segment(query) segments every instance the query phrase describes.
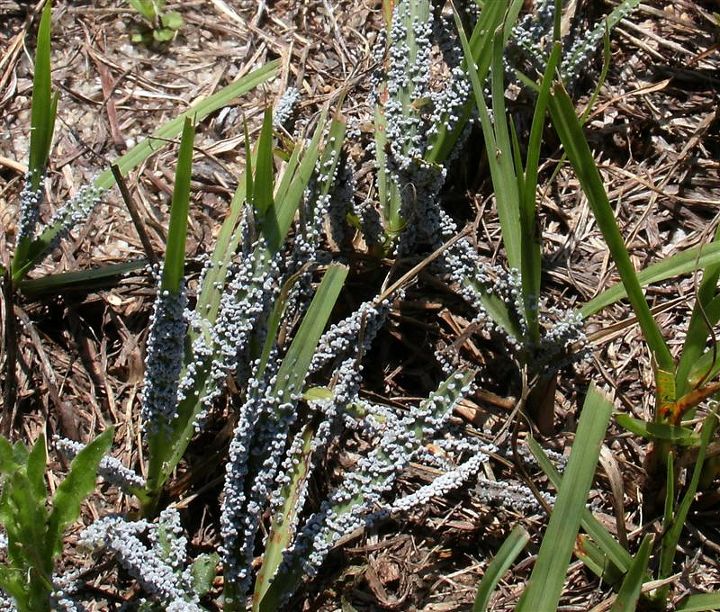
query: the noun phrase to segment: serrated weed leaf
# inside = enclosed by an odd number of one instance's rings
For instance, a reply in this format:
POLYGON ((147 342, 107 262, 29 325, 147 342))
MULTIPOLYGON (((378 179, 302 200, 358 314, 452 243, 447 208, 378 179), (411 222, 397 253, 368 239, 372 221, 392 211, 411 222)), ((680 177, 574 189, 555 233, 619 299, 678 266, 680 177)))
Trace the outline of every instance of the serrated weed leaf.
POLYGON ((45 482, 46 458, 46 446, 44 434, 41 434, 35 443, 28 457, 27 466, 27 475, 29 483, 32 488, 33 495, 39 502, 44 504, 47 496, 47 490, 45 482))
POLYGON ((54 554, 60 553, 62 545, 62 534, 65 527, 79 516, 81 503, 95 488, 98 466, 104 455, 108 453, 113 439, 113 428, 109 428, 97 437, 80 451, 71 463, 69 473, 58 487, 54 496, 52 509, 48 522, 48 538, 54 554))

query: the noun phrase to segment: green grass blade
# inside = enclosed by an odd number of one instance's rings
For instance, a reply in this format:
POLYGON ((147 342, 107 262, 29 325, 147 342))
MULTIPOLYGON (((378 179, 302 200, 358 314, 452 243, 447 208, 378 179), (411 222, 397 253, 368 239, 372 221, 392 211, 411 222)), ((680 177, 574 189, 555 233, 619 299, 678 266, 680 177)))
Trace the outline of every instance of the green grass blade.
MULTIPOLYGON (((426 407, 432 409, 432 414, 434 418, 440 419, 454 408, 463 396, 463 390, 475 376, 475 372, 464 372, 460 378, 457 373, 451 375, 439 385, 436 391, 428 398, 421 403, 426 407)), ((304 571, 297 557, 288 567, 271 582, 266 594, 259 606, 259 612, 274 612, 280 608, 281 602, 286 600, 288 596, 294 592, 302 579, 304 571)), ((334 504, 333 511, 336 516, 340 516, 351 513, 355 509, 365 503, 362 492, 350 496, 343 501, 334 504)), ((387 482, 387 473, 379 470, 372 478, 375 483, 382 482, 387 482)), ((423 424, 418 422, 414 431, 418 444, 424 436, 423 430, 423 424)), ((382 462, 388 460, 385 450, 381 446, 377 451, 378 460, 382 462)), ((326 544, 330 544, 332 540, 327 540, 326 544)))
POLYGON ((492 561, 488 566, 479 584, 473 607, 473 612, 485 612, 488 606, 493 593, 499 581, 525 547, 530 540, 530 536, 522 526, 516 525, 505 540, 492 561))
MULTIPOLYGON (((347 267, 339 264, 330 264, 320 284, 278 371, 274 388, 274 394, 278 399, 278 406, 292 401, 300 395, 308 373, 309 367, 321 336, 326 326, 348 273, 347 267)), ((268 559, 268 566, 263 568, 267 572, 259 588, 263 593, 262 599, 253 600, 253 610, 278 610, 280 606, 280 593, 273 579, 276 570, 279 565, 284 547, 276 549, 273 544, 271 555, 268 559)), ((275 537, 280 540, 289 542, 291 535, 285 531, 291 524, 283 522, 284 528, 275 532, 275 537)), ((295 473, 296 487, 300 485, 302 468, 300 472, 295 473)), ((290 497, 298 492, 295 487, 286 491, 290 497)), ((278 408, 277 419, 286 418, 286 413, 280 413, 278 408)), ((290 498, 285 497, 285 509, 290 498)), ((286 585, 283 580, 283 587, 290 587, 290 582, 286 585)), ((290 521, 295 519, 288 514, 290 521)))
POLYGON ((310 179, 314 172, 316 163, 321 153, 321 142, 326 123, 324 114, 320 119, 316 128, 312 139, 305 149, 303 158, 297 166, 291 180, 284 193, 276 194, 274 206, 269 210, 266 216, 268 242, 270 251, 273 254, 280 249, 294 217, 310 179), (268 215, 272 215, 272 221, 268 220, 268 215))
POLYGON ((566 573, 570 560, 595 472, 602 443, 612 412, 612 401, 592 384, 588 391, 579 420, 576 436, 551 517, 540 548, 535 566, 517 609, 520 612, 534 612, 540 610, 555 610, 561 596, 566 573))
MULTIPOLYGON (((206 99, 198 102, 172 120, 159 128, 149 137, 136 145, 125 154, 119 158, 115 162, 124 174, 135 168, 153 154, 166 146, 182 132, 186 117, 192 119, 196 124, 203 120, 210 114, 227 105, 235 99, 276 75, 279 67, 279 60, 274 60, 222 89, 206 99)), ((30 246, 26 260, 17 268, 13 268, 13 281, 18 282, 43 258, 63 229, 62 224, 57 223, 46 228, 30 246)), ((93 183, 99 189, 108 189, 114 185, 114 176, 109 168, 99 175, 93 183)))
POLYGON ((706 612, 720 609, 720 593, 703 593, 685 596, 675 607, 676 612, 706 612))
POLYGON ((618 424, 626 430, 647 440, 671 442, 673 445, 686 446, 696 446, 700 441, 700 437, 693 430, 686 427, 672 425, 664 423, 649 422, 635 418, 623 413, 619 413, 615 417, 618 424))
POLYGON ((300 326, 277 373, 278 386, 277 395, 280 404, 290 400, 293 394, 301 392, 304 381, 318 341, 326 325, 348 272, 347 267, 339 264, 332 264, 328 268, 320 284, 300 326))
POLYGON ((31 185, 34 191, 40 187, 40 181, 44 175, 49 155, 53 132, 57 100, 53 101, 53 97, 51 89, 51 2, 48 2, 43 9, 38 31, 34 70, 31 115, 31 129, 29 159, 28 169, 31 175, 31 185))
POLYGON ((387 143, 386 130, 387 124, 386 119, 380 108, 376 106, 374 135, 375 141, 375 159, 377 170, 377 181, 378 197, 380 202, 384 229, 389 239, 393 240, 402 229, 403 225, 401 214, 401 207, 402 203, 398 186, 396 182, 392 180, 387 171, 387 155, 386 151, 387 143))
MULTIPOLYGON (((662 281, 699 270, 704 269, 708 266, 720 264, 720 243, 714 242, 708 245, 688 249, 649 266, 637 274, 638 281, 643 286, 662 281)), ((602 292, 582 307, 580 311, 583 317, 589 317, 606 307, 615 303, 627 297, 627 290, 623 284, 619 283, 602 292)))
POLYGON ((641 591, 642 584, 645 582, 650 554, 652 549, 652 535, 646 534, 643 539, 639 549, 625 578, 611 609, 611 612, 635 612, 641 591))
MULTIPOLYGON (((468 44, 468 50, 464 54, 466 58, 472 58, 472 61, 465 60, 463 65, 471 76, 473 70, 482 84, 488 73, 492 56, 493 34, 501 24, 505 14, 506 6, 504 2, 485 2, 482 7, 468 44)), ((463 113, 453 128, 449 130, 444 124, 441 125, 436 136, 430 140, 426 160, 431 163, 444 163, 455 147, 460 136, 472 114, 473 102, 469 99, 463 113)), ((458 30, 467 41, 462 24, 456 20, 458 30)))
MULTIPOLYGON (((632 561, 632 557, 628 552, 607 530, 592 514, 589 509, 583 508, 581 522, 582 527, 600 548, 606 556, 608 561, 620 575, 627 573, 632 561)), ((528 445, 541 468, 556 489, 559 489, 562 480, 561 476, 543 450, 534 438, 528 438, 528 445)))
POLYGON ((112 443, 114 430, 110 427, 98 436, 78 453, 71 463, 69 473, 56 490, 53 500, 53 506, 48 521, 48 542, 52 549, 54 554, 58 554, 62 548, 62 534, 65 527, 79 516, 81 503, 95 488, 97 469, 100 461, 108 452, 112 443))
POLYGON ((303 431, 302 436, 303 443, 298 452, 293 458, 288 484, 284 485, 279 492, 284 501, 273 517, 270 532, 262 559, 262 565, 257 575, 253 597, 253 611, 258 610, 260 603, 269 589, 271 580, 276 574, 282 560, 283 551, 289 546, 294 535, 299 514, 302 509, 299 505, 299 499, 307 478, 310 465, 314 432, 312 427, 306 426, 303 431))
POLYGON ((492 54, 493 76, 492 86, 493 120, 490 114, 485 102, 482 84, 477 73, 468 60, 471 55, 471 49, 459 23, 459 16, 455 14, 456 23, 466 60, 482 128, 501 227, 502 237, 510 267, 521 270, 521 247, 519 201, 518 188, 505 112, 502 62, 503 46, 502 30, 498 27, 493 38, 492 54))
MULTIPOLYGON (((591 571, 608 584, 612 586, 620 585, 624 575, 613 563, 609 561, 608 557, 600 546, 596 544, 594 540, 585 534, 578 535, 578 544, 575 550, 576 557, 591 571)), ((627 562, 631 564, 632 558, 627 553, 627 562)), ((608 532, 607 537, 613 538, 608 532)))
POLYGON ((246 200, 246 183, 241 175, 236 190, 231 201, 228 213, 221 227, 210 261, 210 267, 205 276, 199 290, 196 311, 203 313, 203 317, 210 323, 216 321, 222 292, 217 289, 224 286, 230 264, 241 239, 240 234, 237 230, 244 213, 244 207, 246 200))
POLYGON ((673 359, 658 326, 651 313, 636 272, 633 266, 618 227, 598 170, 572 103, 562 84, 556 82, 550 101, 550 107, 553 123, 590 205, 592 211, 615 263, 646 341, 659 367, 667 371, 674 371, 673 359))
POLYGON ((177 294, 180 290, 184 279, 185 249, 187 232, 190 195, 190 187, 192 163, 194 137, 195 131, 191 120, 187 118, 184 123, 178 158, 169 224, 166 251, 161 282, 161 290, 177 294))
POLYGON ((72 290, 89 291, 105 284, 112 279, 144 268, 148 263, 146 259, 141 259, 117 264, 109 264, 95 269, 75 271, 49 275, 34 279, 21 281, 18 286, 24 295, 31 297, 36 297, 50 293, 66 292, 72 290))
MULTIPOLYGON (((541 289, 542 257, 542 242, 537 225, 536 208, 538 172, 543 130, 552 81, 561 56, 561 46, 557 42, 553 47, 540 87, 535 106, 528 144, 526 165, 523 173, 522 166, 516 163, 516 168, 520 173, 522 187, 519 191, 519 208, 521 231, 521 265, 523 296, 525 315, 531 340, 536 343, 540 341, 540 334, 538 316, 539 311, 538 302, 541 289)), ((519 145, 514 146, 519 156, 519 145)))
MULTIPOLYGON (((52 93, 51 82, 51 4, 49 0, 43 9, 38 31, 34 67, 31 113, 31 128, 28 167, 29 181, 29 189, 34 193, 42 189, 51 147, 57 110, 58 96, 52 93)), ((25 264, 30 251, 32 234, 20 236, 13 258, 12 265, 13 270, 20 268, 25 264)), ((34 232, 33 226, 29 231, 34 232)))
POLYGON ((263 124, 258 142, 257 163, 252 191, 252 200, 259 219, 263 219, 268 210, 273 206, 273 181, 274 171, 273 146, 272 113, 270 109, 265 109, 263 124))
POLYGON ((691 479, 680 503, 672 518, 672 524, 663 536, 661 543, 660 564, 658 577, 662 579, 670 575, 677 546, 699 483, 708 446, 718 424, 718 417, 713 413, 709 413, 704 422, 701 433, 701 441, 691 479))
MULTIPOLYGON (((164 483, 180 461, 194 432, 194 422, 197 415, 202 409, 201 401, 211 390, 210 368, 213 356, 195 356, 191 350, 186 352, 185 367, 199 360, 200 364, 195 364, 194 387, 178 405, 177 410, 178 417, 171 423, 172 431, 167 438, 173 441, 170 445, 163 438, 152 437, 149 444, 151 448, 147 483, 143 503, 146 513, 151 513, 164 483)), ((320 142, 326 126, 322 116, 312 138, 301 160, 298 146, 285 169, 285 173, 292 172, 292 179, 281 178, 282 189, 276 191, 273 204, 265 216, 274 215, 274 222, 270 225, 277 232, 267 249, 260 244, 255 256, 260 265, 267 265, 276 249, 281 248, 321 153, 320 142)), ((206 334, 209 344, 213 346, 210 330, 217 318, 222 291, 218 287, 224 287, 230 261, 241 239, 238 229, 246 199, 245 195, 246 181, 241 179, 232 202, 230 214, 223 225, 211 261, 212 265, 205 278, 200 290, 196 311, 203 314, 203 329, 200 333, 206 334)), ((339 120, 336 127, 331 126, 330 133, 336 133, 345 126, 339 120)), ((195 331, 190 331, 190 345, 195 338, 195 331)), ((261 275, 263 270, 258 269, 256 274, 261 275)))
MULTIPOLYGON (((678 396, 682 396, 690 390, 690 385, 688 380, 690 372, 693 366, 704 352, 707 339, 710 333, 708 324, 713 325, 718 321, 706 321, 707 310, 711 302, 715 299, 718 281, 720 277, 720 264, 707 265, 703 270, 703 278, 697 292, 697 300, 691 316, 676 373, 676 386, 678 390, 678 396)), ((720 244, 720 225, 715 232, 713 244, 720 244)))

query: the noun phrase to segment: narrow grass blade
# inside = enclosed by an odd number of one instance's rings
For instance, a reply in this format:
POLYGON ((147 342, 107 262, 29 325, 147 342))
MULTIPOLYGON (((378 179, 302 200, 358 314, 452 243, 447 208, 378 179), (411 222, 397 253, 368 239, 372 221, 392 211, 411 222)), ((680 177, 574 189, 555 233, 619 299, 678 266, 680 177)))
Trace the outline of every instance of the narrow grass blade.
POLYGON ((720 609, 720 593, 702 593, 685 596, 675 607, 676 612, 705 612, 720 609))
MULTIPOLYGON (((614 586, 621 584, 624 575, 615 564, 611 562, 601 547, 595 543, 595 541, 586 534, 579 534, 577 540, 577 544, 574 552, 576 557, 591 571, 609 585, 614 586)), ((632 560, 628 552, 627 557, 627 563, 630 564, 632 560)), ((614 540, 608 532, 606 538, 614 540)))
POLYGON ((265 110, 262 128, 258 142, 257 163, 252 190, 252 201, 258 216, 261 220, 273 204, 273 179, 274 173, 273 146, 272 113, 270 109, 265 110))
MULTIPOLYGON (((139 165, 154 153, 165 147, 182 132, 185 120, 189 118, 198 123, 217 110, 227 105, 239 96, 251 90, 276 75, 279 65, 279 60, 274 60, 203 100, 198 102, 169 122, 157 129, 150 137, 136 145, 125 154, 116 160, 115 164, 126 174, 139 165)), ((19 267, 13 269, 13 281, 19 281, 43 258, 63 230, 62 224, 58 223, 46 228, 30 245, 27 257, 19 267)), ((93 183, 98 189, 109 189, 115 183, 112 171, 108 168, 99 175, 93 183)))
MULTIPOLYGON (((501 225, 503 242, 510 267, 522 271, 522 235, 520 217, 520 196, 517 185, 517 175, 523 170, 514 166, 512 149, 505 104, 505 89, 503 64, 504 58, 504 46, 503 29, 497 28, 493 40, 492 68, 491 77, 492 120, 483 102, 482 109, 478 106, 484 135, 486 139, 486 147, 496 199, 496 204, 501 225), (494 129, 494 139, 487 140, 489 129, 494 129)), ((473 90, 477 99, 476 89, 473 85, 473 90)))
MULTIPOLYGON (((589 509, 583 508, 581 522, 582 527, 600 548, 606 556, 608 561, 620 575, 626 573, 630 566, 632 558, 628 552, 607 530, 592 514, 589 509)), ((560 488, 562 477, 558 472, 543 450, 534 438, 528 438, 528 445, 541 468, 556 489, 560 488)))
POLYGON ((582 515, 598 461, 601 446, 612 412, 612 401, 592 384, 588 392, 580 417, 576 436, 551 517, 539 551, 537 560, 526 589, 517 608, 521 612, 534 612, 540 610, 555 610, 561 595, 567 569, 582 519, 582 515))
MULTIPOLYGON (((720 275, 720 264, 707 265, 703 270, 703 278, 697 292, 697 299, 691 316, 676 373, 676 383, 679 397, 691 390, 688 378, 693 366, 704 352, 707 339, 710 334, 711 328, 717 322, 717 318, 713 321, 707 312, 710 305, 716 299, 717 286, 720 275)), ((716 229, 713 244, 720 244, 720 226, 716 229)), ((720 308, 717 308, 717 316, 720 317, 720 308)))
MULTIPOLYGON (((639 283, 644 286, 700 270, 712 265, 720 264, 720 242, 714 242, 708 245, 688 249, 649 266, 637 274, 639 283)), ((589 317, 606 307, 615 303, 627 297, 627 292, 623 284, 619 283, 602 292, 582 307, 580 311, 583 317, 589 317)))
POLYGON ((53 500, 53 506, 48 521, 48 544, 53 547, 53 554, 59 554, 62 548, 62 533, 65 527, 79 516, 81 502, 94 490, 99 462, 107 453, 111 446, 114 432, 113 428, 109 428, 82 449, 72 461, 69 473, 56 490, 53 500))
POLYGON ((34 297, 51 293, 59 293, 73 290, 84 291, 90 291, 105 284, 118 277, 144 268, 148 262, 146 258, 122 263, 105 265, 99 268, 48 275, 37 279, 24 280, 19 283, 19 288, 25 296, 34 297))
MULTIPOLYGON (((154 504, 164 483, 180 461, 194 432, 194 422, 202 407, 201 401, 212 389, 213 382, 210 376, 211 363, 216 354, 197 356, 190 350, 186 352, 185 367, 194 366, 194 388, 177 406, 177 417, 172 424, 173 432, 167 437, 173 442, 169 446, 164 439, 150 440, 150 460, 148 468, 148 483, 143 502, 146 513, 152 513, 154 504)), ((275 252, 282 247, 299 205, 322 152, 321 139, 325 131, 325 122, 322 116, 312 138, 300 159, 300 146, 296 147, 285 169, 285 173, 292 172, 292 178, 283 177, 273 199, 273 204, 266 213, 266 219, 271 215, 274 221, 268 227, 274 231, 269 246, 258 245, 255 258, 258 262, 269 262, 275 252)), ((211 329, 217 319, 222 291, 218 289, 225 286, 228 267, 231 259, 241 240, 241 233, 237 231, 247 199, 246 189, 247 181, 241 179, 231 205, 231 211, 222 228, 211 261, 211 266, 200 289, 196 311, 203 314, 202 331, 210 346, 214 346, 211 329)), ((344 122, 334 119, 329 133, 340 134, 344 129, 344 122)), ((194 340, 197 332, 190 330, 190 345, 194 340)), ((257 274, 262 274, 263 270, 258 269, 257 274)))
MULTIPOLYGON (((488 73, 492 56, 493 34, 501 24, 506 10, 506 4, 502 2, 484 2, 468 44, 469 52, 464 50, 466 59, 463 65, 471 76, 471 68, 475 72, 479 81, 483 83, 488 73)), ((426 161, 433 163, 444 163, 456 146, 457 141, 471 116, 474 104, 472 100, 468 100, 463 113, 453 128, 449 129, 443 123, 439 128, 437 135, 430 141, 426 161)), ((462 24, 458 23, 458 30, 467 41, 462 24)))
MULTIPOLYGON (((321 143, 326 124, 325 117, 322 116, 316 128, 312 139, 305 149, 303 157, 297 166, 293 175, 284 192, 278 189, 273 205, 266 215, 267 233, 270 251, 274 254, 281 248, 306 188, 312 176, 321 153, 321 143), (272 222, 267 218, 272 214, 272 222)), ((332 123, 339 123, 344 125, 340 119, 333 119, 332 123)))
POLYGON ((455 11, 454 16, 474 94, 475 102, 480 118, 501 227, 503 241, 507 255, 509 267, 521 270, 521 247, 519 201, 518 189, 504 103, 504 89, 502 79, 504 73, 502 65, 503 45, 502 29, 498 28, 495 32, 492 41, 493 84, 492 88, 493 112, 493 120, 485 102, 482 83, 474 64, 471 46, 464 33, 459 15, 455 11))
MULTIPOLYGON (((325 328, 348 273, 347 267, 337 264, 333 264, 328 267, 298 330, 280 366, 273 389, 274 395, 278 400, 273 417, 279 420, 287 417, 287 409, 281 405, 295 404, 302 391, 312 358, 320 338, 325 328)), ((253 610, 276 610, 280 608, 281 600, 273 599, 280 594, 276 591, 269 593, 271 587, 276 581, 271 582, 280 563, 285 541, 289 542, 292 536, 287 530, 291 528, 291 523, 284 521, 273 534, 278 541, 271 546, 271 555, 267 560, 268 565, 262 569, 266 572, 253 600, 253 610), (264 591, 261 599, 259 590, 264 591), (272 599, 272 603, 268 604, 268 599, 272 599)), ((296 496, 304 474, 303 468, 298 472, 294 472, 295 485, 285 490, 289 497, 285 497, 283 508, 287 509, 292 497, 296 496)), ((303 461, 309 460, 312 439, 304 441, 303 461)), ((300 511, 297 507, 284 517, 294 522, 294 513, 300 511)), ((226 582, 226 593, 232 593, 235 587, 234 583, 226 582)), ((256 457, 256 461, 262 461, 262 457, 256 457)), ((311 437, 311 432, 305 432, 311 437)))
POLYGON ((636 272, 631 261, 618 227, 598 170, 572 103, 562 84, 556 82, 550 101, 550 107, 553 123, 590 205, 592 211, 615 263, 646 341, 659 367, 667 371, 674 371, 674 361, 658 326, 651 313, 636 272))
POLYGON ((378 106, 375 112, 375 127, 374 131, 376 164, 377 168, 377 182, 378 196, 381 206, 381 210, 384 229, 388 238, 391 242, 402 229, 403 225, 401 214, 401 207, 402 203, 399 189, 397 183, 393 181, 387 170, 387 155, 386 151, 387 143, 386 131, 387 123, 384 115, 378 106))
MULTIPOLYGON (((521 230, 521 270, 525 315, 532 342, 539 342, 540 336, 538 317, 538 303, 541 287, 542 259, 542 242, 537 225, 536 210, 538 171, 545 119, 552 81, 561 56, 561 45, 557 42, 553 47, 539 90, 534 110, 527 150, 527 156, 524 171, 516 162, 516 168, 523 173, 519 177, 519 192, 520 202, 519 206, 521 230)), ((515 143, 516 155, 520 154, 519 145, 515 143)))
MULTIPOLYGON (((28 169, 28 188, 34 193, 42 189, 51 147, 57 110, 58 96, 52 94, 51 81, 51 2, 48 1, 43 10, 38 31, 34 68, 31 113, 31 126, 28 169)), ((30 250, 32 234, 35 230, 35 223, 28 227, 29 234, 20 236, 13 256, 12 269, 15 270, 24 265, 30 250)))
POLYGON ((277 374, 278 385, 277 390, 278 404, 289 401, 293 394, 300 393, 318 341, 326 325, 348 272, 345 266, 337 264, 332 264, 325 273, 305 316, 285 356, 277 374))
POLYGON ((689 428, 662 423, 650 422, 631 417, 627 414, 619 413, 615 417, 617 423, 626 430, 647 440, 671 442, 673 445, 686 446, 696 446, 700 441, 699 435, 689 428))
POLYGON ((505 540, 492 561, 488 566, 479 584, 473 607, 473 612, 486 612, 493 593, 499 581, 525 547, 531 538, 526 530, 520 525, 516 525, 505 540))
POLYGON ((677 546, 699 483, 708 446, 718 424, 718 417, 713 413, 709 413, 704 422, 701 433, 701 441, 691 479, 687 487, 684 495, 672 518, 672 523, 662 538, 661 545, 659 576, 660 580, 672 574, 672 566, 677 546))
POLYGON ((188 221, 190 194, 190 187, 194 134, 194 127, 191 120, 187 118, 184 123, 176 171, 165 257, 161 282, 161 290, 175 293, 179 293, 184 277, 185 249, 188 221))
POLYGON ((611 612, 635 612, 641 591, 642 584, 645 582, 646 578, 649 559, 652 548, 652 536, 648 534, 644 536, 638 551, 626 576, 611 609, 611 612))
POLYGON ((272 579, 276 574, 282 560, 282 553, 290 544, 295 532, 299 513, 302 509, 299 504, 301 493, 306 484, 311 458, 314 429, 307 425, 302 432, 302 445, 297 453, 293 458, 288 484, 284 485, 279 492, 284 501, 282 505, 274 515, 262 560, 262 565, 257 575, 253 597, 253 611, 258 610, 260 602, 266 594, 272 579))
MULTIPOLYGON (((305 573, 298 557, 273 579, 265 596, 259 604, 259 612, 274 612, 280 609, 281 603, 296 590, 305 573)), ((462 378, 458 379, 457 374, 453 374, 440 384, 435 392, 427 399, 423 401, 423 405, 432 408, 433 417, 440 419, 454 408, 462 397, 462 389, 466 387, 475 376, 475 372, 464 372, 462 378)), ((333 505, 333 513, 337 516, 342 516, 351 513, 365 502, 363 494, 359 493, 346 497, 343 502, 338 502, 333 505)), ((387 482, 387 474, 382 471, 378 471, 376 476, 370 477, 374 483, 387 482)), ((377 450, 378 460, 383 461, 389 460, 384 448, 380 446, 377 450)), ((417 423, 414 433, 418 436, 424 437, 422 423, 417 423)), ((328 539, 325 543, 330 544, 333 540, 328 539)))
POLYGON ((44 175, 49 155, 53 135, 57 104, 57 98, 52 95, 51 82, 51 2, 47 2, 43 10, 38 31, 34 70, 31 115, 31 127, 29 161, 28 168, 31 178, 31 185, 34 190, 40 188, 40 181, 44 175))

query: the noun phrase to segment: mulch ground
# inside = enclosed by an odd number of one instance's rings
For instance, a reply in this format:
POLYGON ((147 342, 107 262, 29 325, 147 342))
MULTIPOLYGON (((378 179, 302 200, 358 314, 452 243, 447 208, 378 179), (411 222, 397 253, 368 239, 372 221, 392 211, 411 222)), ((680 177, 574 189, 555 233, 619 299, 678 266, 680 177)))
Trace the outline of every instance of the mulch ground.
MULTIPOLYGON (((381 2, 197 0, 178 5, 186 24, 172 43, 147 47, 129 42, 139 17, 121 1, 75 2, 53 2, 53 84, 61 93, 44 219, 118 155, 191 104, 276 56, 282 60, 281 76, 204 122, 198 132, 188 253, 190 265, 212 245, 244 161, 242 118, 256 131, 263 110, 291 86, 301 90, 300 116, 309 122, 320 108, 343 101, 342 112, 366 134, 372 112, 367 103, 372 44, 383 23, 381 2)), ((590 116, 587 132, 623 233, 637 269, 712 238, 720 199, 718 108, 720 77, 718 2, 647 1, 613 31, 611 69, 590 116)), ((20 324, 16 405, 3 407, 2 424, 14 439, 34 440, 42 431, 87 441, 111 421, 116 427, 114 454, 130 466, 142 470, 138 395, 142 385, 144 346, 155 291, 151 279, 139 272, 107 286, 22 299, 15 307, 20 324)), ((544 515, 526 516, 483 506, 470 488, 406 517, 389 522, 347 543, 330 556, 319 579, 307 586, 292 603, 299 609, 466 610, 471 606, 477 581, 512 525, 521 521, 533 535, 533 545, 499 587, 492 610, 512 610, 529 575, 546 520, 544 515)), ((546 269, 544 283, 548 305, 579 306, 617 280, 601 235, 570 168, 566 165, 551 184, 552 165, 547 163, 539 192, 546 269)), ((455 343, 467 321, 453 296, 426 277, 394 308, 388 328, 373 351, 367 394, 402 404, 431 389, 437 378, 424 355, 438 345, 455 343)), ((556 393, 555 432, 543 440, 547 447, 568 451, 581 397, 591 380, 613 389, 617 408, 650 420, 654 403, 651 359, 627 305, 606 308, 589 323, 593 360, 562 375, 556 393)), ((34 39, 41 4, 0 0, 0 259, 7 264, 14 248, 18 199, 27 160, 34 39)), ((641 514, 644 442, 612 427, 590 501, 607 527, 635 547, 643 534, 661 527, 641 514), (612 494, 612 479, 622 488, 622 500, 612 494)), ((121 198, 114 191, 34 273, 34 277, 142 258, 145 254, 121 198)), ((691 515, 681 551, 682 567, 674 581, 677 595, 720 588, 718 498, 709 490, 691 515)), ((168 147, 134 171, 128 181, 157 253, 162 253, 177 149, 168 147)), ((647 292, 674 351, 681 347, 698 279, 684 277, 653 286, 647 292)), ((493 382, 458 409, 457 423, 490 436, 509 420, 518 389, 493 382)), ((470 220, 492 191, 476 133, 467 145, 469 153, 446 196, 470 220)), ((571 565, 563 606, 565 610, 607 609, 611 591, 577 562, 571 565)), ((73 533, 64 563, 87 568, 85 578, 103 610, 133 594, 122 579, 73 555, 73 533)), ((217 518, 218 481, 192 500, 191 537, 197 551, 217 546, 219 536, 205 516, 217 518)), ((500 235, 496 218, 488 210, 478 229, 478 248, 495 260, 500 235)), ((85 510, 87 519, 133 508, 129 498, 95 495, 85 510)), ((379 273, 361 263, 353 270, 347 304, 362 300, 379 273)), ((207 451, 223 424, 220 416, 189 450, 190 462, 207 451)), ((579 110, 588 99, 600 66, 599 56, 576 91, 579 110)), ((611 8, 603 3, 577 2, 575 19, 596 19, 611 8)), ((418 467, 401 480, 405 492, 433 477, 418 467)), ((498 480, 516 473, 508 460, 487 467, 498 480)), ((357 177, 360 186, 371 165, 358 154, 357 177)), ((172 489, 178 497, 194 492, 180 476, 172 489)), ((483 351, 469 339, 460 348, 467 357, 483 351)), ((546 153, 555 161, 561 155, 550 135, 546 153)))

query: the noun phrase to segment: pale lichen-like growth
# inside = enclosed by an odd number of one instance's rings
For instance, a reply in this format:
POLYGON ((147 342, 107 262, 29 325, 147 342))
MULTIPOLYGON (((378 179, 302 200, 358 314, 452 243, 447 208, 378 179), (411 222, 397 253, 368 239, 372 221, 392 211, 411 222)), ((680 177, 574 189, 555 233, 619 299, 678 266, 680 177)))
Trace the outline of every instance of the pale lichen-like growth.
POLYGON ((58 226, 58 231, 54 240, 54 245, 58 242, 71 231, 75 225, 86 220, 88 216, 100 201, 104 193, 104 190, 96 186, 93 180, 89 183, 81 187, 74 196, 59 209, 55 213, 50 221, 49 226, 52 227, 58 226))
POLYGON ((40 207, 44 197, 44 181, 42 177, 38 180, 39 188, 33 189, 32 173, 28 172, 25 176, 25 181, 23 189, 20 195, 19 210, 18 237, 18 241, 25 239, 32 240, 35 235, 35 231, 39 217, 40 207))
MULTIPOLYGON (((553 39, 553 26, 555 14, 555 0, 540 0, 535 3, 534 10, 526 14, 516 23, 509 41, 508 54, 515 63, 528 62, 539 74, 545 71, 553 39)), ((565 82, 570 86, 576 83, 581 76, 586 73, 589 60, 596 51, 605 34, 607 28, 611 29, 622 19, 630 14, 639 4, 639 0, 622 0, 606 18, 601 20, 593 28, 574 27, 564 41, 565 50, 560 69, 565 82)))
POLYGON ((343 475, 342 484, 332 492, 317 512, 309 517, 292 546, 286 553, 283 563, 286 571, 294 564, 301 564, 304 572, 313 575, 322 563, 327 554, 340 538, 369 525, 390 514, 393 509, 392 503, 388 504, 385 497, 392 489, 396 479, 426 442, 442 428, 452 407, 469 390, 470 380, 466 375, 459 373, 447 380, 437 392, 402 416, 389 407, 356 400, 355 416, 358 432, 365 436, 371 449, 368 454, 358 457, 354 468, 343 475))
POLYGON ((294 114, 296 105, 300 97, 300 93, 298 89, 294 87, 288 87, 283 93, 279 99, 273 112, 272 121, 274 127, 283 127, 287 128, 294 114))
POLYGON ((165 606, 166 610, 190 612, 200 611, 198 597, 192 587, 192 577, 190 568, 184 568, 187 541, 181 529, 178 511, 171 507, 161 512, 156 524, 143 520, 128 522, 119 516, 110 516, 99 519, 82 532, 79 543, 92 550, 106 549, 116 557, 125 570, 137 580, 143 591, 165 606))
POLYGON ((155 304, 146 351, 146 368, 142 398, 142 416, 144 429, 150 433, 166 430, 177 416, 179 379, 182 368, 184 355, 184 347, 187 331, 187 322, 185 316, 186 297, 184 286, 177 293, 159 289, 155 304))
MULTIPOLYGON (((117 459, 110 456, 106 456, 101 459, 98 467, 98 474, 103 477, 106 481, 117 486, 127 492, 133 489, 138 489, 145 486, 145 479, 138 475, 132 470, 126 467, 117 459)), ((56 448, 66 457, 71 460, 86 446, 84 444, 55 436, 55 442, 56 448)))

